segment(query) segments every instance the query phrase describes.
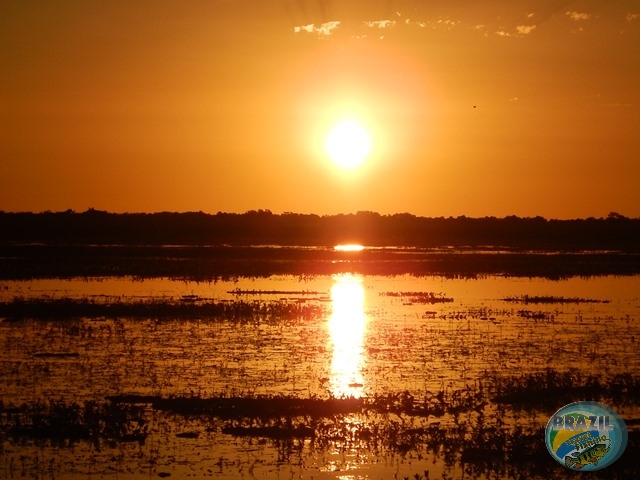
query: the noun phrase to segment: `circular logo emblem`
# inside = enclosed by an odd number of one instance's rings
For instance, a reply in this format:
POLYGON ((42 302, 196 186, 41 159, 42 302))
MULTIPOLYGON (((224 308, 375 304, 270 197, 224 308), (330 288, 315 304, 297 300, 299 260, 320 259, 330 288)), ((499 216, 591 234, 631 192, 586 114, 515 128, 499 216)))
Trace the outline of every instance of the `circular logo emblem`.
POLYGON ((561 408, 550 418, 545 431, 545 440, 547 448, 554 459, 566 467, 573 470, 592 471, 604 468, 616 461, 623 453, 627 445, 628 435, 626 426, 622 418, 611 408, 601 403, 590 401, 583 401, 569 404, 561 408))

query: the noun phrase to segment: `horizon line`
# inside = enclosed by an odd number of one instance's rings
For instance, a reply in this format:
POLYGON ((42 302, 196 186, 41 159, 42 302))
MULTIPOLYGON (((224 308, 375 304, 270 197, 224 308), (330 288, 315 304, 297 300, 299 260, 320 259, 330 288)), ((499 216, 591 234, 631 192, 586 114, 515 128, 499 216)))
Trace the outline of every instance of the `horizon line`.
POLYGON ((481 216, 455 215, 447 215, 431 216, 419 215, 408 212, 398 212, 385 214, 369 210, 360 210, 356 212, 323 214, 286 211, 279 213, 273 212, 269 209, 251 209, 243 212, 219 211, 213 213, 201 210, 171 211, 167 210, 147 211, 128 211, 122 212, 103 210, 90 207, 83 211, 77 211, 73 209, 60 210, 24 211, 7 211, 0 209, 0 214, 31 214, 35 215, 54 214, 72 214, 79 215, 92 213, 114 215, 149 215, 172 214, 177 215, 198 214, 210 216, 223 215, 247 215, 256 214, 278 216, 296 215, 301 216, 312 216, 321 218, 330 217, 348 216, 369 215, 381 217, 391 217, 405 215, 418 219, 495 219, 500 220, 517 218, 518 219, 542 219, 546 221, 598 220, 616 219, 623 220, 640 220, 640 217, 630 217, 611 210, 606 217, 602 216, 576 217, 567 218, 545 217, 541 215, 523 216, 512 214, 502 216, 488 215, 481 216))

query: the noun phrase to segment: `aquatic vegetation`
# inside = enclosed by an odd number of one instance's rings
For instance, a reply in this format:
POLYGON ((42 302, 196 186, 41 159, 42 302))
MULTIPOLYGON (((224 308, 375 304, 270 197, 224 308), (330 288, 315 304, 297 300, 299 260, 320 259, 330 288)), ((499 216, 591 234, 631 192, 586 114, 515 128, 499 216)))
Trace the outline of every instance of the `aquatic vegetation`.
POLYGON ((10 320, 29 319, 112 318, 116 318, 199 319, 205 320, 228 319, 243 321, 277 319, 316 318, 326 313, 326 308, 321 305, 282 301, 242 301, 224 302, 207 299, 191 298, 187 301, 182 297, 177 301, 170 299, 132 300, 128 301, 117 298, 106 301, 98 301, 88 298, 79 299, 63 298, 47 298, 25 299, 17 298, 9 302, 0 302, 0 316, 10 320))
POLYGON ((236 288, 236 289, 226 292, 235 295, 300 295, 326 295, 327 292, 323 292, 312 290, 252 290, 242 289, 236 288))
POLYGON ((560 371, 548 368, 543 371, 515 376, 502 376, 496 373, 488 374, 486 380, 492 393, 492 401, 520 408, 545 410, 557 408, 565 404, 581 399, 600 401, 617 406, 633 405, 640 406, 640 375, 628 373, 613 374, 605 377, 597 374, 585 373, 578 370, 560 371))
MULTIPOLYGON (((474 411, 466 415, 455 415, 447 421, 429 421, 423 417, 415 417, 411 405, 416 402, 405 392, 378 398, 371 402, 348 398, 324 400, 289 397, 243 397, 207 399, 194 397, 166 398, 120 395, 101 403, 91 402, 83 404, 55 402, 26 404, 16 407, 0 405, 0 435, 22 442, 30 440, 54 443, 61 449, 80 441, 89 442, 99 448, 102 441, 113 449, 118 442, 136 442, 142 446, 148 439, 153 443, 170 431, 178 440, 197 442, 200 449, 208 449, 219 435, 250 441, 272 442, 283 462, 293 462, 304 451, 306 455, 333 450, 372 452, 380 456, 391 455, 441 458, 447 467, 461 464, 470 479, 490 474, 499 478, 516 474, 528 478, 556 478, 557 466, 547 453, 543 439, 543 427, 527 417, 513 422, 504 420, 510 415, 507 410, 474 411)), ((640 471, 635 462, 623 458, 606 472, 626 473, 632 479, 640 471)), ((640 441, 640 432, 632 431, 629 436, 629 448, 636 448, 640 441)), ((429 473, 424 472, 424 478, 430 478, 429 473)), ((453 478, 443 474, 441 478, 453 478)))
POLYGON ((487 404, 483 391, 472 387, 451 391, 427 392, 422 397, 415 397, 408 391, 384 394, 376 394, 366 397, 331 397, 325 398, 315 397, 305 398, 287 395, 247 395, 239 396, 219 395, 210 397, 190 396, 163 397, 154 395, 116 395, 106 397, 110 401, 117 404, 147 404, 158 410, 179 413, 186 415, 198 415, 205 414, 225 419, 254 418, 272 419, 287 416, 301 416, 324 417, 370 412, 381 414, 390 414, 438 418, 448 414, 459 414, 463 412, 482 410, 487 404))
POLYGON ((446 303, 450 303, 454 301, 454 299, 448 297, 442 292, 381 292, 380 295, 391 297, 398 297, 404 299, 408 302, 412 303, 427 304, 446 303))
POLYGON ((225 395, 209 397, 190 396, 186 397, 169 397, 130 395, 108 396, 107 399, 116 404, 149 404, 158 410, 179 413, 186 415, 198 415, 205 414, 226 419, 251 418, 278 418, 284 416, 307 416, 326 417, 334 415, 361 412, 366 402, 361 398, 302 398, 284 395, 230 396, 225 395))
MULTIPOLYGON (((178 478, 218 475, 222 478, 304 476, 353 471, 375 478, 399 477, 441 479, 567 479, 546 451, 540 430, 556 407, 583 398, 599 400, 625 412, 631 432, 629 445, 638 447, 636 430, 640 419, 640 388, 637 307, 633 278, 578 279, 565 291, 563 282, 492 277, 472 281, 430 277, 360 278, 364 297, 337 322, 346 327, 353 318, 362 319, 362 331, 346 330, 337 338, 331 331, 335 306, 331 297, 332 277, 296 276, 205 284, 167 280, 113 280, 2 282, 0 309, 0 370, 4 387, 0 400, 0 477, 43 477, 37 458, 47 458, 48 477, 113 473, 178 478), (357 336, 350 371, 343 380, 358 397, 334 396, 336 338, 350 340, 357 336), (493 297, 524 293, 541 302, 507 302, 493 297), (592 296, 613 294, 611 301, 568 302, 592 296), (84 468, 70 474, 73 465, 84 462, 84 468)), ((612 478, 638 478, 638 468, 623 459, 608 471, 612 478)))
POLYGON ((538 311, 524 310, 518 310, 517 312, 518 316, 523 318, 535 320, 540 320, 553 321, 555 317, 555 314, 551 312, 538 311))
POLYGON ((508 297, 501 299, 506 302, 512 302, 528 304, 537 304, 541 303, 545 304, 580 303, 609 303, 609 300, 603 300, 583 298, 552 296, 535 296, 524 295, 516 297, 508 297))
POLYGON ((24 438, 47 440, 67 446, 82 440, 96 443, 102 440, 110 442, 144 442, 148 433, 148 424, 144 414, 144 409, 139 406, 128 404, 87 402, 83 404, 54 401, 45 402, 37 401, 15 407, 0 405, 0 433, 17 441, 24 438))

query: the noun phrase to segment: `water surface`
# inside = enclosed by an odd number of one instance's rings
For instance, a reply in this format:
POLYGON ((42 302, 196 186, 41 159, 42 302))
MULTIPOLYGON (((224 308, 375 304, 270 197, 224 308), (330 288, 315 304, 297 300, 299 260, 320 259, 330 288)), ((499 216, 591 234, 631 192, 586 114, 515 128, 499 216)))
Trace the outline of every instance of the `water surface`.
MULTIPOLYGON (((440 277, 362 275, 346 274, 307 277, 277 276, 209 282, 178 281, 171 279, 91 278, 87 279, 3 281, 0 290, 0 301, 72 298, 99 303, 152 301, 173 303, 242 302, 252 305, 283 303, 317 306, 316 315, 284 318, 259 312, 245 318, 142 318, 114 317, 51 319, 45 318, 1 319, 0 352, 1 401, 6 406, 55 400, 65 403, 101 402, 113 395, 143 395, 161 397, 188 397, 285 395, 302 398, 371 397, 402 394, 415 399, 474 388, 491 378, 539 372, 551 367, 559 372, 595 372, 603 378, 619 373, 640 374, 639 276, 572 277, 564 280, 497 276, 466 279, 440 277), (523 302, 526 296, 539 302, 523 302)), ((144 444, 121 443, 100 448, 81 442, 65 448, 55 443, 13 439, 6 431, 2 438, 3 459, 0 468, 7 478, 40 478, 49 467, 52 478, 85 478, 87 474, 115 475, 119 478, 148 478, 159 473, 205 475, 213 473, 231 478, 267 475, 270 479, 297 476, 320 478, 392 478, 394 474, 410 474, 430 469, 433 476, 445 471, 460 479, 464 467, 418 445, 404 453, 388 448, 372 454, 371 443, 333 441, 320 447, 306 437, 296 442, 297 452, 279 450, 278 444, 261 437, 233 437, 216 420, 150 413, 151 432, 144 444), (175 436, 186 431, 198 433, 192 438, 175 436)), ((449 420, 399 416, 396 420, 353 415, 341 419, 342 428, 362 429, 370 422, 405 422, 419 428, 449 420)), ((619 406, 630 420, 640 416, 634 405, 619 406)), ((544 426, 545 415, 532 413, 535 423, 544 426)))

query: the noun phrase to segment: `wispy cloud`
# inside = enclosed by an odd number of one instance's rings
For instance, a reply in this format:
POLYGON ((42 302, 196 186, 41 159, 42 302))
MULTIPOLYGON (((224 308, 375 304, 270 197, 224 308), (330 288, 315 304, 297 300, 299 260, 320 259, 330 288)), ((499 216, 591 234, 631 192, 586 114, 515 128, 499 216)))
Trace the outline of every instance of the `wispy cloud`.
POLYGON ((456 21, 448 19, 440 19, 435 22, 435 27, 437 28, 438 27, 442 29, 449 30, 453 29, 456 25, 460 23, 460 21, 456 21))
POLYGON ((331 22, 326 22, 319 25, 312 24, 297 26, 293 28, 294 33, 314 33, 320 36, 330 36, 339 26, 341 22, 339 21, 329 21, 331 22))
POLYGON ((516 30, 519 35, 527 35, 531 33, 536 27, 536 25, 521 25, 516 27, 516 30))
MULTIPOLYGON (((339 35, 343 37, 360 38, 379 37, 391 35, 402 36, 406 31, 419 29, 425 31, 420 35, 429 35, 429 31, 440 33, 469 32, 482 37, 496 36, 505 38, 518 39, 537 36, 541 31, 552 31, 556 28, 565 28, 565 34, 575 34, 585 31, 592 22, 599 21, 602 14, 597 14, 581 9, 567 9, 568 2, 552 7, 550 0, 539 8, 523 9, 506 7, 495 14, 477 15, 466 17, 464 12, 451 10, 448 15, 445 11, 431 12, 419 9, 412 10, 410 16, 404 12, 390 10, 386 16, 374 17, 365 17, 370 12, 364 11, 361 16, 346 19, 342 22, 337 20, 321 23, 311 23, 294 27, 294 33, 316 35, 320 38, 339 35), (555 23, 548 27, 542 24, 560 17, 564 19, 563 27, 555 23), (572 25, 568 30, 566 22, 570 22, 572 25)), ((617 18, 617 22, 623 21, 627 26, 632 22, 640 22, 640 13, 630 9, 617 18)), ((603 18, 601 24, 607 28, 613 28, 615 18, 603 18)))
POLYGON ((338 28, 341 22, 339 21, 329 21, 331 22, 326 22, 320 25, 317 29, 321 36, 322 35, 326 36, 331 35, 334 30, 338 28))
POLYGON ((572 20, 577 22, 589 20, 592 16, 591 14, 583 12, 573 11, 568 11, 564 13, 572 20))
POLYGON ((637 21, 640 17, 640 14, 636 13, 628 13, 626 16, 626 20, 629 22, 637 21))
POLYGON ((444 19, 430 20, 424 20, 426 21, 415 20, 408 18, 404 18, 404 24, 409 26, 416 26, 420 28, 429 28, 436 31, 451 31, 462 22, 459 20, 444 19))
POLYGON ((388 28, 392 27, 396 25, 396 21, 392 20, 378 20, 374 21, 366 21, 364 22, 368 27, 381 29, 388 28))
POLYGON ((486 26, 483 24, 478 24, 473 27, 474 32, 475 31, 478 32, 484 36, 485 37, 489 36, 488 35, 488 32, 486 26))
POLYGON ((427 22, 421 21, 414 21, 408 18, 407 17, 404 21, 405 25, 414 25, 419 27, 420 28, 426 28, 427 26, 427 22))
POLYGON ((310 25, 295 26, 293 29, 295 33, 299 33, 303 32, 312 33, 314 32, 315 28, 314 24, 308 24, 310 25))

